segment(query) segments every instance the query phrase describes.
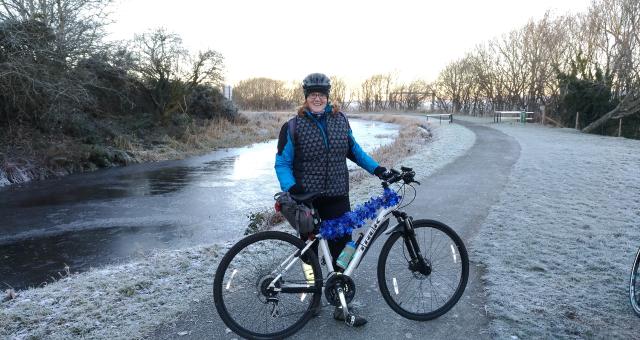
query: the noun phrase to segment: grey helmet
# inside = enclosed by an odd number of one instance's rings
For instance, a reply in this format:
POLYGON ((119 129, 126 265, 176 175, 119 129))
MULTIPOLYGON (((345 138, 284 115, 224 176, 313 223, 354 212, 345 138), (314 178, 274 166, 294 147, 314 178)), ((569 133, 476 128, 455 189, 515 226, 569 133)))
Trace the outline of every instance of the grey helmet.
POLYGON ((317 92, 324 93, 328 97, 330 92, 331 84, 330 79, 325 75, 321 73, 312 73, 305 77, 303 81, 303 89, 305 98, 307 98, 309 94, 313 92, 317 92))

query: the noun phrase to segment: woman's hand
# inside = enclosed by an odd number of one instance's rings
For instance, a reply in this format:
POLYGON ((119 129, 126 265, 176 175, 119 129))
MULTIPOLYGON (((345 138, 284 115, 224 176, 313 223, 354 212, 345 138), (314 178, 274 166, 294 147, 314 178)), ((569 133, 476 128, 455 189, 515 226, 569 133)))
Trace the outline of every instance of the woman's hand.
POLYGON ((378 166, 374 171, 374 175, 375 175, 380 179, 385 181, 390 179, 393 177, 393 173, 385 168, 387 167, 378 166))
POLYGON ((298 183, 296 183, 287 190, 290 194, 300 194, 304 193, 304 189, 301 184, 300 186, 298 183))

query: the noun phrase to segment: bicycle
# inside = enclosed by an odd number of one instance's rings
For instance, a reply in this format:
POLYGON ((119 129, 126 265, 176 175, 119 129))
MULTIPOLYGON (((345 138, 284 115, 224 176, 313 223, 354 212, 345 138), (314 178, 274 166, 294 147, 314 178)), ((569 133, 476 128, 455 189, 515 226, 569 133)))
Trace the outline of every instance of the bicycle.
POLYGON ((640 247, 636 254, 634 262, 632 267, 629 284, 629 296, 631 305, 635 313, 640 317, 640 254, 640 247))
MULTIPOLYGON (((348 305, 355 295, 356 287, 351 277, 372 245, 382 234, 389 235, 380 252, 377 267, 378 284, 383 298, 392 309, 405 318, 421 321, 431 320, 445 314, 458 302, 467 284, 469 267, 467 251, 463 242, 453 229, 440 222, 432 220, 415 220, 401 209, 412 203, 417 193, 413 184, 421 184, 414 179, 415 173, 411 168, 401 167, 401 171, 391 169, 393 176, 380 184, 386 189, 395 182, 403 193, 403 199, 394 205, 379 211, 367 230, 358 239, 355 252, 346 269, 341 273, 334 270, 333 262, 326 239, 319 233, 312 235, 306 242, 291 234, 279 231, 264 231, 249 236, 236 243, 222 258, 216 271, 213 288, 215 306, 222 320, 232 331, 245 338, 261 339, 282 338, 292 335, 303 327, 321 306, 321 296, 323 292, 329 304, 342 307, 346 322, 350 317, 348 305), (413 188, 414 196, 409 203, 402 205, 408 187, 413 188), (329 271, 327 277, 323 279, 320 258, 329 271), (304 266, 295 263, 310 265, 313 272, 305 274, 304 266), (388 229, 391 216, 397 220, 397 224, 388 229), (311 248, 317 242, 320 259, 311 248)), ((296 201, 311 204, 318 193, 292 195, 296 201)))

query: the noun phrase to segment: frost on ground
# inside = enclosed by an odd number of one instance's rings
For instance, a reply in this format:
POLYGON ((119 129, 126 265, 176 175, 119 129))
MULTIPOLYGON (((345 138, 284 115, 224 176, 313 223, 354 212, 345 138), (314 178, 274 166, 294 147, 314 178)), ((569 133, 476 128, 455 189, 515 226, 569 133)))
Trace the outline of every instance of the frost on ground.
POLYGON ((640 243, 640 141, 584 134, 568 129, 552 129, 532 125, 503 124, 491 125, 516 138, 521 146, 521 155, 510 175, 501 179, 508 182, 498 204, 493 207, 472 246, 472 255, 486 267, 484 278, 489 299, 488 310, 492 318, 491 327, 495 338, 639 338, 640 323, 630 306, 628 298, 628 281, 634 254, 640 243))
MULTIPOLYGON (((458 124, 446 124, 442 125, 432 125, 433 137, 430 143, 421 146, 421 150, 392 166, 399 170, 401 165, 412 168, 416 173, 416 180, 420 181, 427 177, 465 153, 475 142, 476 137, 474 133, 468 129, 458 124)), ((372 176, 369 176, 356 187, 351 189, 350 193, 352 206, 364 202, 371 197, 379 196, 382 192, 382 188, 378 179, 372 176)), ((390 166, 385 164, 381 165, 390 166)))
POLYGON ((42 288, 31 289, 19 292, 17 298, 0 304, 0 338, 21 339, 55 339, 88 338, 128 339, 139 338, 154 326, 184 310, 186 305, 196 302, 197 297, 206 298, 209 293, 212 279, 219 257, 230 245, 225 244, 174 251, 163 251, 150 256, 146 260, 119 266, 111 266, 68 277, 42 288))
MULTIPOLYGON (((172 321, 175 316, 187 310, 194 303, 212 299, 211 294, 213 277, 221 255, 232 245, 233 241, 221 244, 169 251, 160 251, 140 261, 118 266, 109 266, 84 273, 72 275, 44 287, 20 291, 15 299, 0 303, 0 338, 19 339, 33 338, 56 339, 81 338, 134 339, 143 337, 164 322, 172 321)), ((432 142, 424 145, 420 152, 409 157, 396 166, 403 165, 415 168, 418 181, 464 153, 475 142, 475 134, 463 127, 453 124, 434 129, 435 137, 432 142)), ((378 180, 371 176, 355 187, 352 202, 360 203, 372 196, 377 196, 381 191, 378 180)))

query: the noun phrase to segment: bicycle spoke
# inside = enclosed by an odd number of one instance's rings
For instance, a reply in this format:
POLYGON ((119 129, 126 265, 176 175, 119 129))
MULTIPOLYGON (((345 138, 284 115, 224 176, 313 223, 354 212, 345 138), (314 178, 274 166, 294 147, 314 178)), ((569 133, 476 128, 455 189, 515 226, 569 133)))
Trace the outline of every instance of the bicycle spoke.
POLYGON ((303 272, 303 266, 294 264, 287 271, 283 270, 289 262, 283 263, 300 248, 292 243, 279 239, 264 238, 253 243, 249 243, 235 253, 226 268, 220 288, 222 301, 225 308, 224 312, 236 323, 233 327, 234 331, 249 332, 243 334, 280 334, 297 325, 309 313, 318 293, 306 292, 303 299, 299 293, 291 293, 275 292, 266 288, 277 277, 281 278, 275 283, 277 288, 289 284, 294 286, 308 284, 303 272), (267 299, 276 299, 268 304, 267 299))
POLYGON ((466 257, 461 254, 459 247, 449 235, 440 229, 432 227, 425 227, 419 223, 414 226, 415 236, 419 250, 430 268, 430 273, 425 275, 412 268, 418 266, 409 257, 405 238, 396 236, 390 248, 386 245, 385 280, 387 291, 382 294, 389 303, 397 305, 403 316, 423 320, 438 316, 447 311, 453 305, 450 301, 457 301, 466 282, 466 274, 464 274, 466 257), (412 316, 405 314, 409 312, 412 316))

